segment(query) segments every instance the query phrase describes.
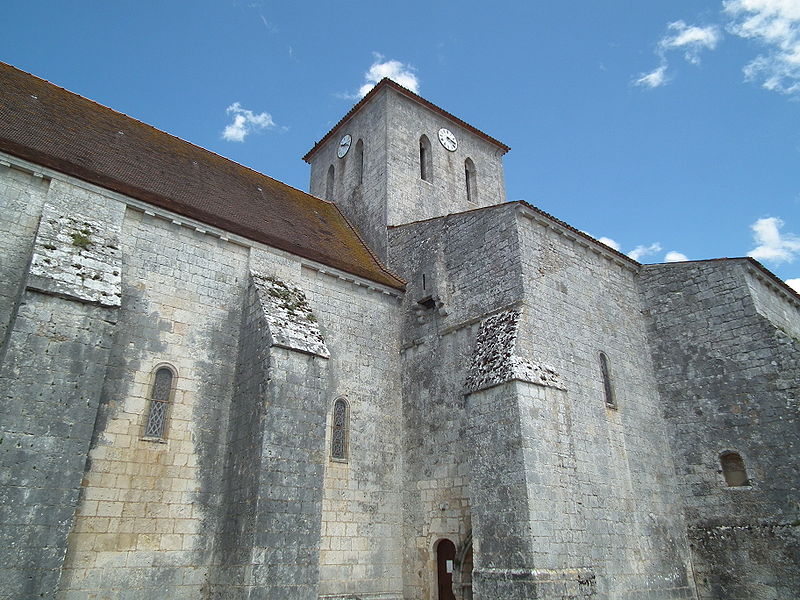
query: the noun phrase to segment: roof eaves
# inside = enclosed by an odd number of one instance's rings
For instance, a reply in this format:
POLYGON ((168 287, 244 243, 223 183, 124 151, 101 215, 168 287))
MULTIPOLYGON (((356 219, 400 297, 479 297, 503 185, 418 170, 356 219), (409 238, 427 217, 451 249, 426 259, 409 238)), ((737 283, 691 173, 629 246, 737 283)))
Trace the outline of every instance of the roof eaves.
POLYGON ((643 265, 632 258, 613 248, 601 242, 590 235, 582 231, 577 229, 565 222, 523 200, 510 201, 510 203, 517 204, 542 216, 577 235, 595 244, 599 244, 603 250, 608 252, 616 256, 637 267, 641 267, 643 265))

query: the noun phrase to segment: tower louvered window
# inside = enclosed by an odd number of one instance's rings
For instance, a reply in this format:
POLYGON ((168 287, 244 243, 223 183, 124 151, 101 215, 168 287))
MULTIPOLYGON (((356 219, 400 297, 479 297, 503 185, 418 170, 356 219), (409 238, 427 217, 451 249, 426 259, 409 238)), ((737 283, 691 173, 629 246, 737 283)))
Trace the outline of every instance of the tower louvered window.
POLYGON ((605 402, 607 407, 615 409, 617 406, 613 388, 609 371, 607 356, 602 352, 600 352, 599 357, 603 381, 605 402))
POLYGON ((331 457, 336 460, 344 461, 348 459, 349 409, 347 402, 343 399, 337 399, 334 404, 332 418, 331 453, 331 457))
POLYGON ((465 161, 465 185, 467 202, 472 203, 476 203, 477 199, 476 172, 474 163, 469 157, 465 161))
POLYGON ((171 396, 174 377, 173 373, 168 367, 161 367, 156 372, 154 378, 150 396, 150 405, 144 436, 150 438, 164 439, 166 425, 167 411, 171 396))
POLYGON ((427 136, 426 135, 422 135, 419 142, 420 179, 427 181, 432 181, 432 167, 431 144, 427 136))
POLYGON ((364 154, 364 143, 360 138, 356 144, 354 154, 355 182, 357 186, 363 184, 364 154))

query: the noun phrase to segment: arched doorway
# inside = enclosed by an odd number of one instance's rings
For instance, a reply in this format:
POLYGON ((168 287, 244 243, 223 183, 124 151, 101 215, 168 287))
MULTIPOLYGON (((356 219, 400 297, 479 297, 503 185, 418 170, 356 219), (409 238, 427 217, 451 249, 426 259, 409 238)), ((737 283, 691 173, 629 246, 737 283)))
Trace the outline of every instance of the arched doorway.
POLYGON ((456 600, 453 591, 453 574, 455 567, 456 549, 454 543, 447 539, 441 539, 436 546, 437 577, 438 591, 437 600, 456 600))

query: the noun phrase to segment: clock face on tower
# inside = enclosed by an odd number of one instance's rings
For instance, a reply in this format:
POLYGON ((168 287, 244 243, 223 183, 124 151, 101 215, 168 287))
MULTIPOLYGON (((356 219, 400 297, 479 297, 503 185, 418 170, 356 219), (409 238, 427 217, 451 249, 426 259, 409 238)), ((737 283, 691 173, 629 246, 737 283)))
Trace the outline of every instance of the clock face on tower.
POLYGON ((457 148, 458 143, 454 134, 449 130, 445 128, 441 128, 438 132, 438 136, 439 140, 443 147, 449 151, 454 152, 457 148))
POLYGON ((352 143, 352 139, 350 134, 345 134, 341 139, 338 146, 337 155, 339 158, 343 158, 347 153, 352 143))

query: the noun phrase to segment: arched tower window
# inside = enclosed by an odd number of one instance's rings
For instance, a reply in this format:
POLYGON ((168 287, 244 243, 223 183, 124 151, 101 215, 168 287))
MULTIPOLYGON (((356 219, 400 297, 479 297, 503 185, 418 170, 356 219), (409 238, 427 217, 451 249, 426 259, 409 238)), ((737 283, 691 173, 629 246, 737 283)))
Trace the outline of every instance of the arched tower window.
POLYGON ((361 185, 363 182, 363 174, 364 146, 363 142, 360 138, 355 145, 354 156, 355 179, 356 185, 361 185))
POLYGON ((347 401, 342 398, 338 398, 334 403, 332 417, 331 452, 331 458, 340 461, 347 461, 349 453, 349 407, 347 401))
POLYGON ((428 181, 432 181, 432 164, 431 143, 426 135, 421 135, 419 142, 420 172, 420 176, 422 180, 428 181))
POLYGON ((150 401, 149 410, 143 437, 159 439, 165 439, 168 408, 173 396, 175 377, 174 370, 167 366, 160 366, 154 372, 149 397, 150 401))
POLYGON ((326 190, 325 199, 333 202, 334 178, 334 166, 330 165, 327 173, 326 190))
POLYGON ((736 452, 729 451, 720 454, 720 462, 723 474, 726 484, 730 487, 750 486, 749 480, 744 462, 740 454, 736 452))
POLYGON ((476 172, 474 163, 469 157, 465 161, 465 181, 467 202, 474 203, 478 200, 477 199, 476 172))
POLYGON ((599 352, 599 357, 603 381, 605 402, 607 407, 616 409, 617 407, 610 375, 607 356, 603 352, 599 352))

